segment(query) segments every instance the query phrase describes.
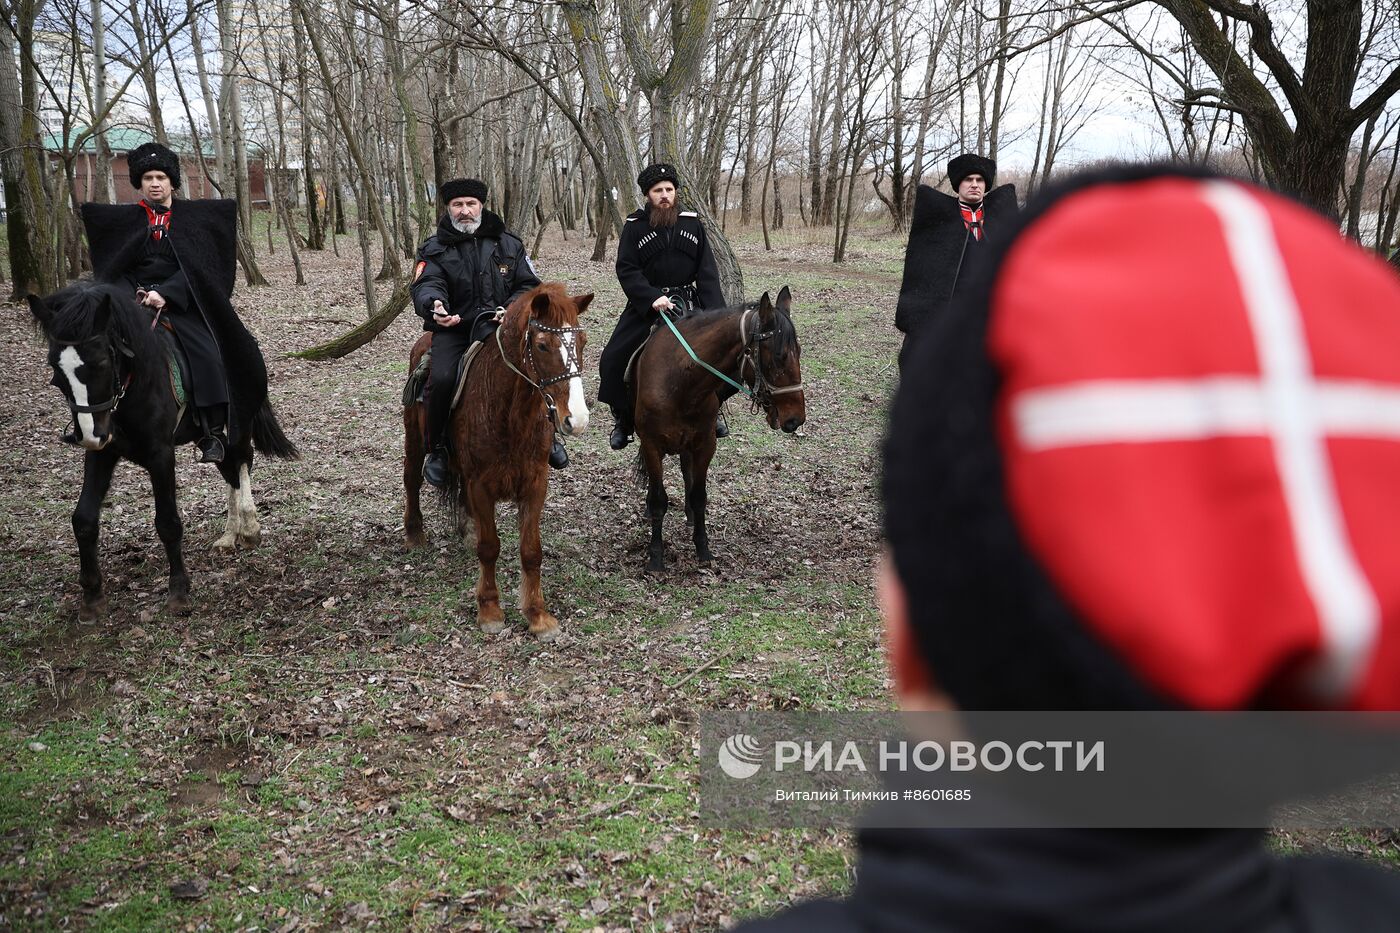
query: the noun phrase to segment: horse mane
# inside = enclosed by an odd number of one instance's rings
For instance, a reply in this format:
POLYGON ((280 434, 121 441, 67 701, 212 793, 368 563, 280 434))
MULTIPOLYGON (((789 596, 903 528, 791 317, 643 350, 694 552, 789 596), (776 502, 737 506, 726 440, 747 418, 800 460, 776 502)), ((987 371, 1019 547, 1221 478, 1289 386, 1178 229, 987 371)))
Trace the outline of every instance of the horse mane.
POLYGON ((150 316, 123 287, 101 282, 78 281, 42 299, 50 315, 43 325, 44 333, 52 340, 63 343, 78 343, 101 334, 95 333, 94 322, 96 310, 104 300, 109 300, 111 309, 106 335, 115 337, 133 350, 138 361, 159 357, 160 349, 157 337, 150 325, 150 316))
MULTIPOLYGON (((734 314, 749 311, 758 311, 758 301, 749 301, 739 305, 729 306, 710 309, 696 309, 677 322, 678 327, 685 329, 687 322, 693 322, 693 327, 702 328, 721 321, 734 314)), ((776 353, 789 352, 797 346, 795 326, 787 315, 779 311, 774 307, 774 315, 776 320, 775 335, 772 351, 776 353)))
POLYGON ((500 326, 506 344, 514 347, 519 354, 524 355, 526 342, 530 337, 528 323, 532 318, 549 327, 577 326, 577 315, 570 321, 561 310, 566 306, 571 309, 575 307, 564 283, 560 282, 545 282, 528 291, 511 304, 500 326), (532 305, 535 298, 541 294, 550 296, 549 313, 542 317, 535 317, 532 305))

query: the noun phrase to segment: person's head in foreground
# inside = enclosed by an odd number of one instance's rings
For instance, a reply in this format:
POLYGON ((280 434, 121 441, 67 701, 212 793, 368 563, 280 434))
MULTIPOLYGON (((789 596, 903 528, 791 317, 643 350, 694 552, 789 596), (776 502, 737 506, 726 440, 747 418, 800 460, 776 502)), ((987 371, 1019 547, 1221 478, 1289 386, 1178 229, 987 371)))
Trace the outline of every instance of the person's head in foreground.
MULTIPOLYGON (((1240 182, 1158 168, 1132 167, 1076 178, 1036 199, 999 244, 980 284, 921 338, 893 405, 885 447, 884 510, 889 559, 879 584, 897 690, 906 710, 1400 709, 1400 386, 1400 282, 1382 263, 1341 239, 1331 224, 1285 198, 1240 182)), ((806 904, 759 929, 912 929, 950 931, 1391 931, 1400 921, 1400 874, 1338 859, 1276 857, 1258 830, 863 830, 855 889, 849 900, 806 904)))

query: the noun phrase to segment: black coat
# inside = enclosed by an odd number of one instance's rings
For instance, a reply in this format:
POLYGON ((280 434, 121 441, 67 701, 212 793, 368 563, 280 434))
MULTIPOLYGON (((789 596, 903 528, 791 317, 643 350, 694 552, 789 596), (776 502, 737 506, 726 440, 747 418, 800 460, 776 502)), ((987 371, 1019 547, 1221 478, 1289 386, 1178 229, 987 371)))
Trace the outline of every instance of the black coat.
MULTIPOLYGON (((184 306, 184 314, 199 314, 217 345, 227 382, 230 406, 247 417, 229 414, 230 442, 237 443, 236 425, 247 422, 266 402, 268 373, 258 344, 230 303, 236 275, 236 201, 229 199, 177 200, 172 205, 169 238, 183 281, 167 280, 168 298, 184 306)), ((146 209, 140 204, 111 205, 86 203, 81 210, 88 237, 95 279, 133 288, 133 276, 145 257, 149 235, 146 209)))
MULTIPOLYGON (((908 335, 920 331, 970 280, 970 271, 985 248, 987 239, 975 240, 963 222, 958 199, 921 184, 917 190, 895 322, 898 329, 908 335)), ((998 227, 1007 222, 1018 210, 1014 185, 1003 185, 991 191, 984 200, 984 223, 987 236, 995 236, 998 227)))
POLYGON ((1262 831, 1245 830, 904 830, 862 831, 855 886, 850 898, 807 902, 768 919, 740 926, 742 933, 818 933, 894 931, 933 933, 1314 933, 1381 933, 1395 929, 1400 915, 1400 872, 1341 858, 1281 858, 1267 851, 1262 831))
POLYGON ((521 240, 505 229, 502 219, 491 211, 483 210, 477 230, 473 233, 458 232, 452 225, 450 215, 445 213, 440 220, 437 231, 419 249, 412 288, 415 311, 424 319, 424 329, 435 332, 444 329, 434 321, 432 312, 434 301, 441 300, 451 314, 461 315, 462 321, 450 329, 470 330, 481 312, 507 306, 518 297, 540 284, 521 240))
POLYGON ((628 216, 619 238, 615 269, 620 284, 628 300, 628 307, 649 314, 663 287, 694 286, 698 308, 723 308, 724 302, 717 268, 704 226, 694 212, 682 211, 674 227, 657 229, 647 223, 647 208, 642 208, 628 216))
POLYGON ((599 400, 618 409, 629 409, 630 404, 624 380, 626 366, 632 354, 645 341, 657 319, 652 306, 664 288, 692 286, 696 308, 719 308, 725 306, 717 269, 703 224, 694 212, 682 211, 674 227, 655 229, 647 222, 647 211, 645 207, 628 216, 619 238, 616 273, 628 301, 601 356, 599 366, 599 400))

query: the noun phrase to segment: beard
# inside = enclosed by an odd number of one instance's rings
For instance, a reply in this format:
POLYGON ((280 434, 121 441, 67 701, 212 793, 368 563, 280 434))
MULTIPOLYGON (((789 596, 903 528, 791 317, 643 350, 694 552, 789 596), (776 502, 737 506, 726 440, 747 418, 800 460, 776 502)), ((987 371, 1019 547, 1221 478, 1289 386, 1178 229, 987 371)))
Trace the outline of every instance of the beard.
POLYGON ((652 227, 667 227, 674 226, 678 220, 679 212, 679 205, 674 203, 669 207, 663 208, 648 204, 648 211, 649 222, 652 227))
POLYGON ((461 222, 454 218, 450 221, 455 230, 460 233, 474 233, 480 225, 480 218, 473 220, 465 220, 461 222))

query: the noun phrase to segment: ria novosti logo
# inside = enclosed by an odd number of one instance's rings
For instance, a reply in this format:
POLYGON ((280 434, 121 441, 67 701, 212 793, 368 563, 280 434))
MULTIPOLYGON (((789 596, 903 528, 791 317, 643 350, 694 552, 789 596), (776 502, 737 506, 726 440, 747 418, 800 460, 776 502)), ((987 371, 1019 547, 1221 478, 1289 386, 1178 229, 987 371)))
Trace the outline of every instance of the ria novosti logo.
POLYGON ((736 779, 747 779, 757 774, 761 766, 761 745, 759 740, 747 734, 733 734, 719 747, 718 762, 721 769, 727 776, 736 779))

